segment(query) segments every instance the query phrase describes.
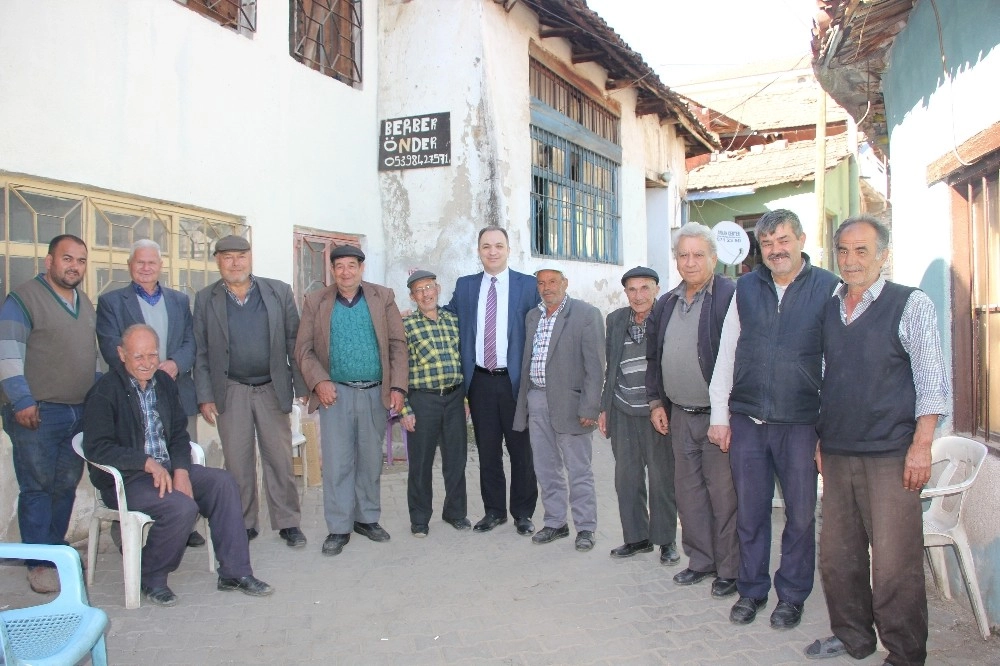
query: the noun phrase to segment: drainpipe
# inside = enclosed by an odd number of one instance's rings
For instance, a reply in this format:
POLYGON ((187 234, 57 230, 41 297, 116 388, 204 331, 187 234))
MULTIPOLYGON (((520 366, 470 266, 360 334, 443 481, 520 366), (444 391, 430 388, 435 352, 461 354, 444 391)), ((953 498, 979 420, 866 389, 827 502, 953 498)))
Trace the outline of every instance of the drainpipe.
POLYGON ((832 230, 827 228, 825 203, 826 175, 826 92, 820 88, 818 108, 818 116, 816 122, 816 162, 814 188, 817 210, 817 228, 819 232, 819 240, 823 247, 823 265, 830 270, 834 270, 834 251, 832 247, 832 230))

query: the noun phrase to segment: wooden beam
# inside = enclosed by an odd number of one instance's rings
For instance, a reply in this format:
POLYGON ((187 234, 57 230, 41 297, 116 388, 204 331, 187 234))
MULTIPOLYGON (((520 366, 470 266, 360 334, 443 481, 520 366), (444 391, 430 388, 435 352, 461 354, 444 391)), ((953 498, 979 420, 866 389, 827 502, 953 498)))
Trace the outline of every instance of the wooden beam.
POLYGON ((926 169, 926 184, 929 186, 946 179, 952 174, 978 161, 988 154, 1000 148, 1000 121, 978 133, 958 146, 951 152, 945 154, 931 162, 926 169))
POLYGON ((642 116, 657 113, 668 114, 669 110, 664 99, 655 98, 639 101, 636 105, 636 116, 642 116))
POLYGON ((570 61, 574 64, 578 64, 595 61, 607 55, 605 51, 591 51, 587 52, 573 53, 570 61))
POLYGON ((606 90, 616 90, 630 87, 634 84, 634 79, 625 78, 623 79, 612 79, 610 78, 606 80, 605 87, 606 90))
POLYGON ((540 30, 539 35, 542 39, 555 38, 569 38, 575 36, 580 32, 577 28, 567 27, 554 27, 552 28, 544 28, 540 30))

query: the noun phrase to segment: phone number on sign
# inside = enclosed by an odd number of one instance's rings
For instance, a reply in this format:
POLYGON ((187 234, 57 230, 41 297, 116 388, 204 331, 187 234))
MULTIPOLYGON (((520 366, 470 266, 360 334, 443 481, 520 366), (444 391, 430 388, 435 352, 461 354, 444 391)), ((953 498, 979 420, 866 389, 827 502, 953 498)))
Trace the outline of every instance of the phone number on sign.
POLYGON ((407 155, 385 158, 384 162, 385 166, 392 167, 425 166, 428 165, 446 165, 450 163, 450 157, 445 154, 435 154, 431 155, 407 155))

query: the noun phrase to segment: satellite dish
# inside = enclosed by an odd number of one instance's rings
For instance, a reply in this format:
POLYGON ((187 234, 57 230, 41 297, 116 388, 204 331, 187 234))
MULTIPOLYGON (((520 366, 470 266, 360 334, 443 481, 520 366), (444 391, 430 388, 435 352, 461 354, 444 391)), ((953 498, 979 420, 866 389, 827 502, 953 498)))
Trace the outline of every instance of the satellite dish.
POLYGON ((716 239, 718 260, 727 265, 740 265, 748 255, 751 247, 750 239, 746 231, 739 225, 731 221, 723 221, 716 224, 712 229, 716 239))

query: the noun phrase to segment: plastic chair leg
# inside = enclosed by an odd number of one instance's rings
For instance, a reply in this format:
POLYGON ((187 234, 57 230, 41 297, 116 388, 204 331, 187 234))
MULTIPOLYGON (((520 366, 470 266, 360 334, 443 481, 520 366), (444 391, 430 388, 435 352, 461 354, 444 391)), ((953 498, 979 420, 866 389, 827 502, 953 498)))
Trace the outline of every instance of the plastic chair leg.
POLYGON ((126 598, 126 609, 136 609, 140 607, 141 564, 144 524, 134 520, 125 519, 121 523, 123 559, 123 568, 126 598))
POLYGON ((86 580, 88 585, 93 585, 95 573, 96 558, 99 545, 99 541, 101 522, 98 517, 92 516, 89 528, 87 555, 87 563, 86 580))
POLYGON ((91 660, 92 666, 107 666, 107 659, 105 639, 103 635, 102 635, 91 649, 91 660))
POLYGON ((945 557, 944 547, 932 547, 927 550, 928 558, 931 568, 942 594, 945 598, 951 600, 953 597, 948 576, 945 557))
POLYGON ((965 582, 967 591, 974 615, 982 636, 986 640, 990 635, 990 629, 983 605, 981 594, 972 554, 967 542, 956 540, 955 547, 958 557, 960 570, 965 582))
POLYGON ((213 573, 216 572, 216 561, 214 549, 214 545, 212 540, 211 531, 207 518, 202 518, 201 523, 202 521, 205 531, 206 547, 208 552, 209 564, 209 571, 213 573))

